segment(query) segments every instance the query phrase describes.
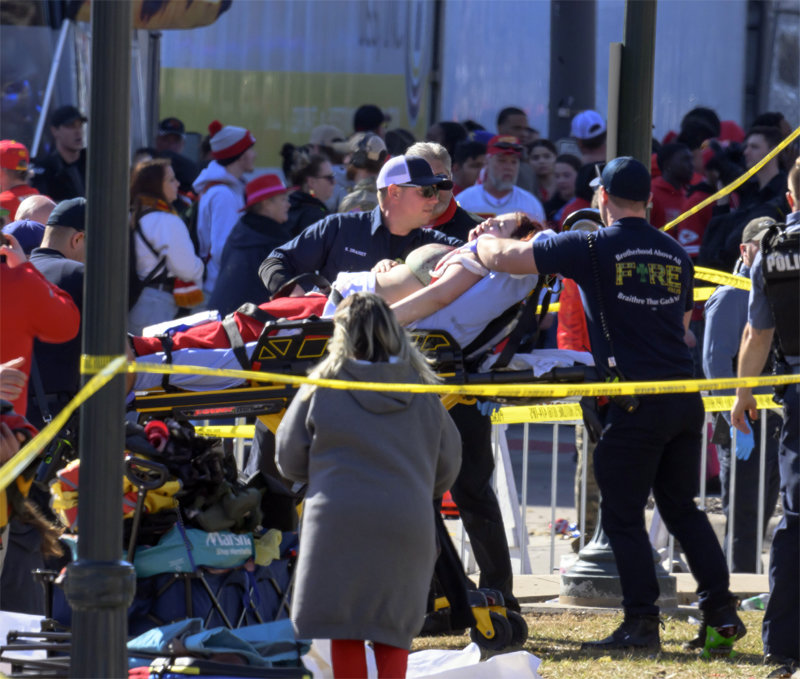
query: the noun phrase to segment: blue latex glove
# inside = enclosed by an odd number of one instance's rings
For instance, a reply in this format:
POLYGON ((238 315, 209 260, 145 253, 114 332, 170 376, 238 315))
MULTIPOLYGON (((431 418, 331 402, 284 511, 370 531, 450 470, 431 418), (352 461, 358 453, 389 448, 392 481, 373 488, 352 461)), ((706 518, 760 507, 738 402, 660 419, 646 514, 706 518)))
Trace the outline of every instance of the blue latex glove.
POLYGON ((500 409, 502 405, 498 403, 490 401, 477 401, 476 405, 480 413, 485 416, 490 416, 496 411, 500 409))
POLYGON ((754 447, 754 438, 751 424, 751 431, 747 434, 735 429, 735 427, 731 426, 731 439, 733 440, 735 430, 736 433, 736 446, 735 450, 736 458, 743 461, 749 460, 754 447))

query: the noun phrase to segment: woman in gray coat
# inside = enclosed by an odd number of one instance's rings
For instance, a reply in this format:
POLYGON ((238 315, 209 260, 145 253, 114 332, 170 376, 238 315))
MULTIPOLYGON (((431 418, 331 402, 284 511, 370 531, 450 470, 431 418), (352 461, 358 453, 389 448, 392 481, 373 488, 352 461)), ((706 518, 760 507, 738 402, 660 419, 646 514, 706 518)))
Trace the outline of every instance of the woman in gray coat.
MULTIPOLYGON (((364 640, 373 641, 380 678, 404 677, 410 644, 422 626, 436 554, 433 497, 440 497, 454 482, 460 466, 461 441, 457 430, 437 395, 318 388, 304 384, 286 412, 276 436, 276 460, 281 473, 288 479, 308 483, 303 513, 301 539, 291 616, 298 637, 331 639, 334 677, 367 677, 364 640)), ((437 379, 424 358, 410 342, 383 299, 369 293, 357 293, 344 299, 334 315, 334 330, 327 357, 310 376, 362 382, 407 383, 435 383, 437 379)))

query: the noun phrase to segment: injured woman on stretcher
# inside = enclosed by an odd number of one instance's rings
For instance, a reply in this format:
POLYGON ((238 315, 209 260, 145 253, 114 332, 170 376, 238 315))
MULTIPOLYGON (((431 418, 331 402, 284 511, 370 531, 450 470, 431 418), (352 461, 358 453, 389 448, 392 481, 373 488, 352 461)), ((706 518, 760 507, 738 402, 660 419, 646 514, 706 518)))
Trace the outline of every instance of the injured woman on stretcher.
MULTIPOLYGON (((279 317, 294 320, 315 315, 322 318, 332 317, 337 303, 352 292, 367 291, 377 293, 390 304, 401 324, 414 331, 447 331, 462 349, 474 342, 493 320, 524 299, 538 285, 538 275, 515 275, 488 271, 480 264, 471 248, 471 242, 459 248, 430 243, 411 252, 403 264, 381 261, 371 271, 340 273, 332 285, 330 294, 309 293, 303 297, 280 297, 249 310, 242 307, 224 322, 216 321, 154 337, 131 337, 131 343, 137 362, 144 363, 202 366, 217 369, 241 369, 244 365, 242 349, 237 356, 229 341, 233 322, 249 361, 265 321, 279 317)), ((517 370, 531 368, 536 378, 556 367, 568 367, 576 364, 593 365, 591 353, 543 348, 530 353, 516 355, 505 368, 517 370)), ((482 224, 483 237, 551 238, 557 234, 525 219, 529 226, 520 228, 515 214, 493 218, 482 224)), ((168 380, 172 387, 192 391, 218 390, 236 387, 246 380, 234 377, 174 374, 168 380)), ((144 391, 160 387, 163 381, 161 374, 136 373, 134 391, 144 391)), ((479 371, 490 371, 498 353, 490 353, 480 366, 479 371)))

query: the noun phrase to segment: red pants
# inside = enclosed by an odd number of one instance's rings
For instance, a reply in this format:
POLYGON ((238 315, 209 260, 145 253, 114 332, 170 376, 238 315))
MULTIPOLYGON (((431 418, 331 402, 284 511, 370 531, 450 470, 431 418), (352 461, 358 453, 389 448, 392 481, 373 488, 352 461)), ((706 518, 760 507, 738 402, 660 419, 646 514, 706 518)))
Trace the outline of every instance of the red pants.
MULTIPOLYGON (((367 668, 365 642, 361 640, 331 640, 331 654, 334 679, 367 679, 367 668)), ((405 679, 408 656, 408 650, 375 642, 374 649, 379 679, 405 679)))

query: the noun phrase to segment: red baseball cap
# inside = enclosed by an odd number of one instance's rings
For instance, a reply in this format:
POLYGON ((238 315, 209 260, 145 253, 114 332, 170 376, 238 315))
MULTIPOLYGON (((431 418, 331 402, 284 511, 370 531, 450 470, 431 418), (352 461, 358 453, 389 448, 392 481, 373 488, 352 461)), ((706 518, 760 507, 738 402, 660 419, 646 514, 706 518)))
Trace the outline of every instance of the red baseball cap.
POLYGON ((0 167, 10 170, 19 171, 24 171, 28 169, 29 155, 27 148, 22 144, 13 140, 0 140, 0 167))
POLYGON ((295 187, 287 188, 283 183, 278 175, 272 174, 265 174, 259 176, 247 183, 245 188, 246 192, 246 203, 242 211, 257 203, 277 195, 289 192, 295 190, 295 187))
POLYGON ((510 135, 496 135, 490 139, 487 145, 487 155, 495 155, 499 154, 508 155, 521 155, 523 148, 516 136, 510 135))

